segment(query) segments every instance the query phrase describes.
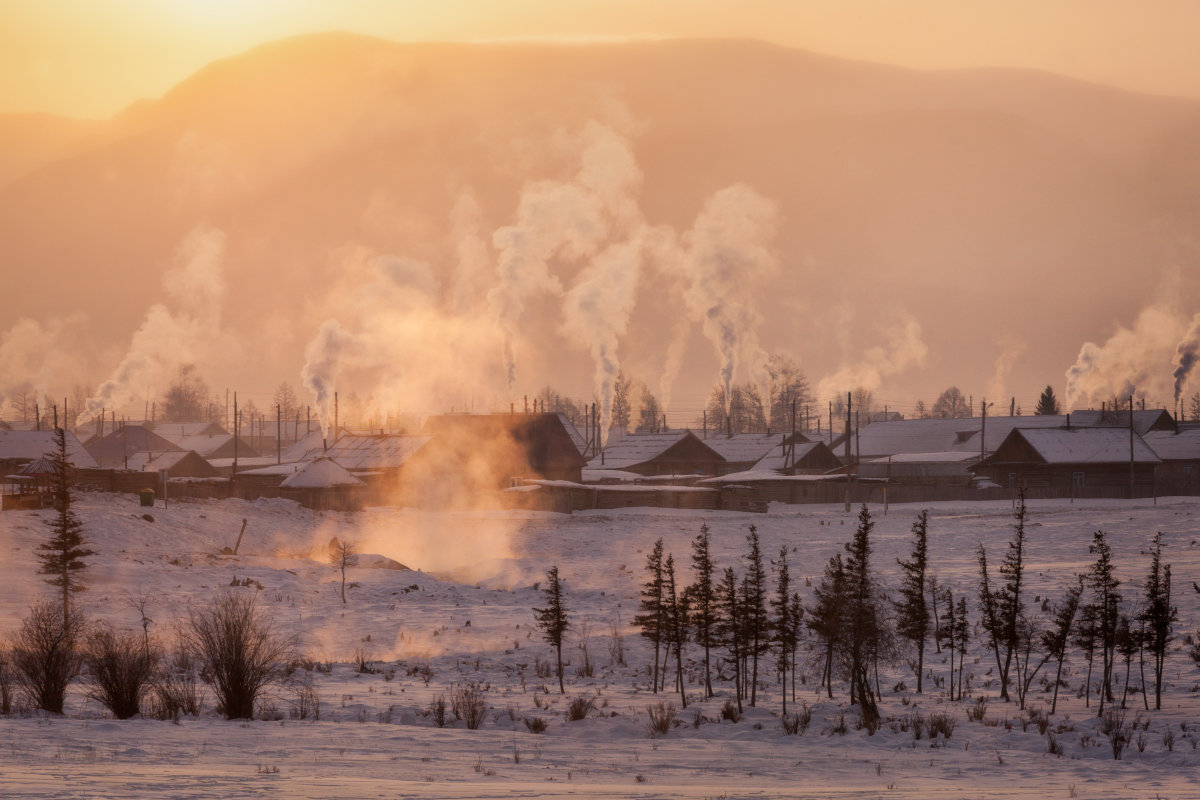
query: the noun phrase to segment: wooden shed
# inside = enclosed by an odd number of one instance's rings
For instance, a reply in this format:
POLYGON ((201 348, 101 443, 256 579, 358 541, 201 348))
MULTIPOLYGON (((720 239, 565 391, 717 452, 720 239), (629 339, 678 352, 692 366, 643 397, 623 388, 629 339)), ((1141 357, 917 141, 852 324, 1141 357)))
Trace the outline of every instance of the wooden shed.
POLYGON ((1070 497, 1116 497, 1149 496, 1155 492, 1155 475, 1161 460, 1139 435, 1117 428, 1097 428, 1014 429, 1004 440, 994 453, 976 465, 975 474, 986 476, 1000 486, 1014 488, 1048 489, 1070 497))

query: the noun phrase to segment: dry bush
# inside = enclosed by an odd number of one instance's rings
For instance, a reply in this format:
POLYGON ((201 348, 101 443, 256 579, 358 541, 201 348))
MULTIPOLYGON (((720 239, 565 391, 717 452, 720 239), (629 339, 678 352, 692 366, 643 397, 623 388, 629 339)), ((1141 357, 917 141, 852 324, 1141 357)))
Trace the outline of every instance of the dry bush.
POLYGON ((928 735, 930 739, 936 739, 939 733, 943 738, 948 740, 952 735, 957 723, 954 720, 948 713, 938 712, 929 714, 927 722, 928 735))
POLYGON ((577 721, 585 719, 593 710, 595 706, 595 697, 591 696, 579 696, 571 700, 564 715, 567 721, 577 721))
POLYGON ((980 722, 984 720, 988 704, 987 698, 981 696, 974 701, 974 704, 967 709, 967 716, 970 721, 980 722))
POLYGON ((199 685, 200 681, 196 664, 194 660, 182 646, 173 656, 163 661, 153 681, 152 691, 148 703, 150 715, 157 719, 178 722, 182 715, 199 716, 202 706, 203 700, 199 685))
POLYGON ((226 593, 214 598, 206 606, 190 610, 185 633, 189 649, 203 666, 201 677, 213 688, 220 712, 228 719, 252 718, 256 701, 266 686, 275 679, 280 667, 292 660, 294 645, 274 632, 271 622, 261 612, 254 595, 226 593))
POLYGON ((740 722, 741 713, 734 701, 727 699, 721 708, 720 717, 723 720, 728 720, 734 723, 740 722))
POLYGON ((783 714, 781 718, 781 722, 784 732, 789 735, 802 735, 810 725, 812 717, 812 710, 805 702, 799 711, 789 714, 783 714))
POLYGON ((1110 707, 1101 715, 1100 730, 1109 739, 1114 760, 1120 760, 1125 747, 1129 744, 1131 737, 1127 722, 1125 709, 1110 707))
POLYGON ((545 732, 548 726, 547 720, 539 716, 533 716, 524 718, 524 723, 529 732, 536 734, 541 734, 545 732))
POLYGON ((106 627, 97 627, 88 635, 84 658, 93 682, 87 690, 88 696, 99 702, 118 719, 128 719, 140 713, 142 701, 149 691, 161 656, 159 649, 144 637, 126 632, 116 632, 106 627))
POLYGON ((65 616, 61 602, 53 600, 39 600, 32 605, 13 641, 12 654, 16 682, 33 707, 57 714, 62 714, 67 687, 79 674, 84 660, 77 644, 86 626, 82 613, 73 605, 65 616))
POLYGON ((485 718, 487 709, 486 694, 477 682, 457 686, 452 693, 451 706, 456 718, 463 721, 469 729, 474 730, 480 728, 485 718))
POLYGON ((302 720, 311 719, 317 722, 320 718, 320 700, 313 675, 311 671, 303 671, 292 677, 291 684, 293 692, 290 702, 292 706, 291 713, 292 718, 302 720))
POLYGON ((660 702, 646 707, 649 718, 647 726, 650 735, 665 735, 674 727, 676 719, 676 710, 674 706, 660 702))
POLYGON ((0 645, 0 716, 11 716, 13 709, 13 671, 11 665, 11 655, 0 645))
POLYGON ((431 717, 436 727, 443 728, 447 723, 447 703, 443 694, 439 694, 431 703, 427 711, 427 715, 431 717))

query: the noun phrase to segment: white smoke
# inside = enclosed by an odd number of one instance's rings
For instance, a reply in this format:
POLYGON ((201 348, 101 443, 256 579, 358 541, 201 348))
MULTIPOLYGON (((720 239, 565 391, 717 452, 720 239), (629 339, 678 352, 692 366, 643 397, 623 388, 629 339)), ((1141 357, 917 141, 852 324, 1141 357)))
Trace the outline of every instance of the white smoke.
POLYGON ((52 386, 63 386, 71 380, 76 380, 82 365, 68 355, 72 350, 71 344, 78 336, 86 318, 81 313, 66 317, 54 317, 43 323, 31 318, 21 318, 7 331, 0 336, 0 412, 18 404, 20 399, 25 396, 28 412, 32 414, 32 405, 35 401, 43 412, 49 407, 48 394, 52 386))
POLYGON ((1118 325, 1115 332, 1102 344, 1084 342, 1075 362, 1066 372, 1066 410, 1084 407, 1116 397, 1125 398, 1132 395, 1143 398, 1149 395, 1164 398, 1173 395, 1174 389, 1170 366, 1172 358, 1185 334, 1187 322, 1178 312, 1164 306, 1152 306, 1142 310, 1131 328, 1118 325))
POLYGON ((181 364, 199 362, 217 346, 221 325, 221 305, 225 289, 221 266, 224 254, 225 236, 220 230, 200 225, 191 231, 176 251, 172 267, 164 274, 163 283, 171 302, 152 305, 142 324, 132 337, 130 348, 111 376, 99 386, 77 418, 77 425, 94 417, 103 409, 119 409, 140 397, 155 384, 168 380, 181 364))
POLYGON ((886 377, 900 373, 912 367, 923 364, 929 350, 923 340, 920 324, 910 317, 905 319, 895 339, 887 345, 868 348, 859 363, 844 365, 832 374, 821 379, 817 384, 816 397, 829 398, 860 387, 871 392, 878 390, 886 377))
POLYGON ((313 393, 319 422, 324 437, 329 439, 334 394, 341 365, 347 351, 354 343, 353 337, 344 330, 336 319, 330 319, 321 324, 316 335, 308 344, 305 351, 305 363, 301 372, 302 385, 313 393))
POLYGON ((987 385, 988 397, 998 400, 1009 396, 1007 385, 1008 377, 1016 364, 1027 349, 1027 344, 1021 337, 1011 334, 1007 334, 1000 337, 998 344, 1002 350, 995 360, 993 374, 987 385))
POLYGON ((718 359, 726 406, 730 405, 733 379, 743 363, 757 383, 764 383, 766 356, 758 341, 756 330, 760 317, 754 306, 755 297, 764 289, 777 267, 776 255, 769 245, 775 234, 776 210, 773 203, 744 184, 734 184, 710 196, 691 228, 682 237, 682 256, 677 264, 685 281, 684 300, 693 316, 701 321, 703 333, 711 342, 718 359))

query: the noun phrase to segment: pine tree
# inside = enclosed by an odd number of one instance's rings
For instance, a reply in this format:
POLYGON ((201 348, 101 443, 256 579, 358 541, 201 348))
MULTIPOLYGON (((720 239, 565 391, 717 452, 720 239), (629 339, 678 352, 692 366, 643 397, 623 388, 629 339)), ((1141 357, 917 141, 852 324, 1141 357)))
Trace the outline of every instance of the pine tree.
POLYGON ((746 570, 742 584, 742 600, 747 632, 748 655, 751 660, 750 679, 750 707, 756 706, 759 658, 769 647, 769 621, 766 602, 767 585, 759 538, 755 525, 750 525, 747 540, 749 548, 745 556, 746 570))
POLYGON ((1102 680, 1100 688, 1100 713, 1103 713, 1104 701, 1113 701, 1112 683, 1121 597, 1118 591, 1120 582, 1115 578, 1110 549, 1103 531, 1097 530, 1093 537, 1093 542, 1089 547, 1089 552, 1097 557, 1088 574, 1088 584, 1092 594, 1091 608, 1095 627, 1095 634, 1102 658, 1102 680))
POLYGON ((562 587, 557 566, 553 566, 546 574, 547 584, 544 590, 546 608, 534 608, 538 627, 542 630, 544 640, 555 648, 557 660, 557 674, 560 686, 560 693, 564 693, 562 647, 565 632, 570 628, 567 610, 563 598, 562 587))
POLYGON ((1051 625, 1041 633, 1042 646, 1050 657, 1057 662, 1054 690, 1050 715, 1055 713, 1063 666, 1071 639, 1072 627, 1079 608, 1083 589, 1083 579, 1080 575, 1076 584, 1067 590, 1065 598, 1055 609, 1051 625))
POLYGON ((71 595, 87 588, 77 574, 88 566, 83 560, 95 552, 87 547, 88 542, 83 533, 83 527, 73 510, 72 483, 74 467, 69 458, 64 428, 55 428, 52 437, 55 449, 47 455, 52 468, 52 498, 54 515, 45 522, 52 531, 51 537, 37 546, 41 567, 38 574, 49 575, 45 582, 60 589, 64 629, 70 629, 71 610, 70 605, 71 595))
POLYGON ((771 622, 777 653, 776 667, 780 680, 783 714, 787 714, 787 698, 786 685, 791 656, 796 646, 797 634, 797 627, 793 618, 794 611, 792 602, 789 565, 787 559, 787 547, 781 547, 778 559, 775 563, 776 575, 776 592, 770 603, 773 614, 771 622))
POLYGON ((682 670, 682 650, 686 640, 687 620, 686 602, 677 590, 675 565, 672 553, 668 554, 664 566, 664 618, 666 625, 666 639, 670 652, 674 653, 676 665, 676 686, 680 694, 682 708, 687 709, 687 703, 682 670))
POLYGON ((851 703, 860 705, 864 723, 872 732, 880 719, 879 709, 870 685, 869 662, 881 650, 883 633, 877 599, 876 580, 870 566, 871 548, 870 535, 874 525, 865 503, 859 513, 859 522, 852 540, 845 545, 846 613, 845 661, 851 685, 851 703))
POLYGON ((1173 638, 1173 627, 1178 618, 1178 611, 1171 603, 1171 565, 1161 563, 1162 533, 1158 532, 1153 539, 1151 553, 1151 567, 1144 583, 1145 606, 1139 618, 1144 627, 1146 648, 1153 656, 1153 671, 1155 682, 1155 710, 1161 709, 1161 694, 1163 670, 1168 645, 1173 638))
POLYGON ((641 628, 641 635, 651 640, 654 644, 654 661, 652 673, 652 691, 657 695, 659 684, 659 659, 665 625, 664 614, 664 605, 663 542, 660 537, 655 543, 647 558, 646 569, 648 577, 642 588, 639 609, 642 612, 634 617, 634 624, 641 628))
POLYGON ((845 570, 841 555, 837 553, 829 559, 820 583, 814 590, 815 601, 807 616, 809 628, 822 644, 824 649, 824 663, 822 673, 822 683, 827 689, 827 696, 832 699, 832 685, 834 656, 840 649, 844 626, 846 581, 845 570))
POLYGON ((1022 491, 1019 497, 1015 513, 1014 534, 999 570, 1006 582, 999 590, 992 590, 985 551, 981 543, 978 548, 978 561, 980 569, 980 592, 981 624, 988 637, 989 646, 993 651, 1001 684, 1001 700, 1010 701, 1009 688, 1012 661, 1018 650, 1024 607, 1022 598, 1024 571, 1024 555, 1026 508, 1022 491))
POLYGON ((720 615, 717 627, 717 634, 728 653, 734 670, 735 692, 739 713, 742 711, 744 694, 743 687, 744 682, 742 670, 745 650, 744 644, 746 627, 736 575, 732 567, 727 567, 717 591, 716 595, 720 608, 720 615))
POLYGON ((715 566, 711 557, 709 527, 703 523, 700 532, 692 542, 692 565, 696 580, 685 592, 691 612, 691 620, 696 630, 696 642, 704 648, 705 697, 714 697, 711 679, 710 654, 711 647, 716 646, 717 607, 714 582, 715 566))
POLYGON ((923 658, 930 625, 930 610, 926 598, 927 547, 928 510, 922 510, 912 527, 914 539, 912 556, 909 561, 896 560, 902 571, 900 590, 900 601, 895 604, 897 615, 897 632, 916 646, 918 655, 916 673, 918 694, 923 690, 923 658))
POLYGON ((1058 401, 1054 393, 1052 386, 1047 385, 1041 394, 1037 405, 1035 409, 1035 415, 1057 415, 1061 413, 1060 406, 1058 401))
POLYGON ((959 597, 955 617, 955 638, 958 650, 958 696, 960 700, 963 694, 964 670, 965 658, 969 642, 971 629, 967 613, 967 603, 965 595, 959 597))

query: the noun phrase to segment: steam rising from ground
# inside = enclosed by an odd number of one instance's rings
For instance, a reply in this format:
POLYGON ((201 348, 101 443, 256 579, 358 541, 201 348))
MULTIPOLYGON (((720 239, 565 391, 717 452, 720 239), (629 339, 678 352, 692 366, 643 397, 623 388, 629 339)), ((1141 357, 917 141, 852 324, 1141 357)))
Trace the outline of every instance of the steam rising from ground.
POLYGON ((145 395, 148 390, 167 381, 180 364, 202 361, 220 347, 221 307, 226 285, 221 271, 226 237, 220 230, 200 225, 191 232, 176 251, 173 264, 162 280, 171 302, 152 305, 140 328, 134 333, 129 350, 113 373, 88 400, 77 419, 76 425, 94 417, 104 408, 112 409, 121 407, 145 395))
POLYGON ((1102 345, 1087 341, 1083 344, 1076 361, 1066 372, 1067 384, 1065 397, 1067 410, 1084 407, 1117 397, 1154 395, 1163 399, 1180 384, 1178 375, 1171 381, 1171 354, 1186 350, 1186 320, 1176 311, 1162 306, 1151 306, 1140 312, 1131 329, 1118 325, 1116 330, 1102 345))
POLYGON ((860 363, 842 366, 834 373, 822 379, 817 385, 816 396, 820 398, 829 398, 859 387, 874 392, 881 386, 884 378, 890 375, 897 374, 911 367, 923 364, 929 350, 923 340, 920 324, 914 318, 906 318, 891 344, 869 348, 860 363))

